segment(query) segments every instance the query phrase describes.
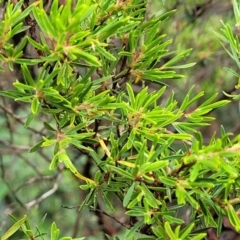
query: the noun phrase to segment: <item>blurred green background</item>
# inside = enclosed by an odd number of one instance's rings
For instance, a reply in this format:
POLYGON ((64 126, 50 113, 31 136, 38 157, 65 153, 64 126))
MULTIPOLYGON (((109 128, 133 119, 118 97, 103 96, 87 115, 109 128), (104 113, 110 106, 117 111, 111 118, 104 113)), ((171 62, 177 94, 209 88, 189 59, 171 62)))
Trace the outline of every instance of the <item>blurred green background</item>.
MULTIPOLYGON (((51 223, 55 221, 63 234, 78 237, 86 236, 86 239, 104 239, 101 229, 106 228, 111 233, 120 233, 125 230, 114 220, 106 216, 96 214, 86 209, 79 213, 76 208, 71 209, 63 208, 62 204, 69 207, 80 205, 86 193, 79 189, 80 182, 68 171, 61 169, 57 172, 47 170, 53 153, 51 148, 42 149, 34 153, 28 153, 29 147, 41 140, 41 133, 46 133, 43 127, 43 121, 52 121, 45 116, 34 120, 30 127, 34 128, 37 132, 25 128, 23 123, 26 120, 29 106, 25 106, 1 97, 0 102, 0 210, 0 236, 13 222, 7 215, 12 214, 20 219, 26 213, 29 217, 33 228, 38 224, 47 212, 47 216, 41 228, 44 232, 49 232, 51 223)), ((178 100, 182 100, 191 86, 195 85, 194 92, 206 91, 205 99, 214 93, 219 92, 218 100, 225 98, 222 92, 235 93, 234 87, 238 80, 223 68, 230 68, 238 72, 237 67, 234 62, 227 54, 214 32, 219 32, 221 28, 221 20, 233 27, 234 33, 239 34, 239 30, 235 26, 235 21, 231 1, 219 0, 199 0, 195 1, 189 0, 164 0, 149 0, 146 18, 150 18, 152 14, 158 15, 173 9, 177 10, 173 16, 162 23, 160 33, 167 34, 166 39, 174 39, 169 48, 169 58, 189 48, 193 49, 190 55, 183 60, 181 64, 196 62, 196 66, 183 70, 179 69, 178 72, 185 75, 185 79, 164 81, 169 87, 166 96, 174 91, 178 100)), ((218 133, 222 124, 228 132, 239 133, 240 127, 239 114, 240 102, 236 101, 211 113, 217 119, 210 126, 202 130, 206 143, 213 133, 218 133)), ((0 75, 0 86, 1 90, 11 89, 13 80, 20 78, 20 73, 16 66, 16 71, 12 73, 8 70, 0 75)), ((72 160, 81 173, 89 167, 88 162, 77 150, 71 149, 72 160)), ((123 215, 124 211, 115 199, 116 212, 112 213, 105 207, 104 202, 100 199, 101 209, 109 213, 122 222, 127 222, 127 218, 123 215)), ((150 90, 160 87, 150 83, 150 90)), ((20 239, 22 235, 14 235, 13 239, 20 239)), ((161 65, 168 60, 168 55, 160 64, 161 65)), ((201 103, 197 102, 195 106, 201 103)))

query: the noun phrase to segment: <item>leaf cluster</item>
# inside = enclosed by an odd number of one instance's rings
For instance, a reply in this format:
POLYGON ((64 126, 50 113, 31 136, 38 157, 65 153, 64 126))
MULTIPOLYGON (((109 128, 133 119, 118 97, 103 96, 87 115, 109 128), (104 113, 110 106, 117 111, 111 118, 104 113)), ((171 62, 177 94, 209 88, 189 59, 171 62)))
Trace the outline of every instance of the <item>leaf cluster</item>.
MULTIPOLYGON (((240 148, 239 137, 231 138, 222 127, 220 138, 213 137, 208 144, 204 143, 199 128, 210 124, 214 118, 207 115, 213 110, 229 103, 228 99, 216 101, 217 93, 210 97, 196 108, 192 107, 195 102, 204 96, 204 91, 194 95, 191 87, 182 102, 178 103, 173 93, 169 96, 164 96, 166 88, 162 82, 184 77, 174 70, 191 67, 195 63, 181 64, 181 60, 191 53, 190 48, 172 58, 161 66, 156 65, 168 54, 167 46, 172 42, 159 33, 160 25, 176 11, 170 11, 159 16, 154 16, 145 22, 146 1, 135 0, 129 1, 74 1, 68 0, 65 5, 59 6, 58 1, 54 0, 47 15, 42 0, 25 7, 23 0, 15 4, 9 1, 4 19, 0 26, 0 59, 12 69, 14 64, 20 64, 24 80, 14 82, 15 90, 3 91, 0 95, 29 104, 30 113, 24 126, 29 127, 33 119, 43 115, 49 116, 51 120, 42 124, 47 133, 29 152, 34 152, 43 147, 54 146, 53 157, 49 168, 54 171, 62 163, 78 178, 86 182, 79 187, 88 193, 80 208, 87 207, 96 211, 99 195, 110 210, 114 211, 114 205, 109 197, 113 192, 120 200, 127 216, 131 219, 125 238, 134 240, 137 232, 153 237, 147 239, 203 239, 206 235, 206 228, 214 227, 221 231, 221 224, 217 223, 211 212, 220 217, 227 214, 231 224, 240 231, 240 221, 234 208, 239 196, 240 179, 239 174, 240 148), (74 164, 69 153, 72 146, 88 157, 88 161, 93 161, 97 169, 92 178, 83 175, 74 164), (161 88, 151 93, 145 86, 137 94, 134 90, 135 85, 144 81, 157 83, 161 88), (180 209, 187 206, 191 211, 190 224, 185 227, 183 219, 177 214, 180 209), (30 31, 16 47, 8 41, 15 35, 28 29, 30 31), (23 51, 27 43, 31 45, 37 53, 37 57, 28 58, 23 51), (34 29, 24 21, 28 16, 40 30, 39 38, 35 38, 34 29), (38 66, 38 74, 33 78, 31 70, 32 65, 38 66), (230 194, 234 199, 229 199, 230 194)), ((231 50, 230 55, 238 64, 238 40, 232 34, 228 25, 223 25, 223 35, 218 35, 222 40, 230 44, 231 50)), ((26 223, 26 216, 14 225, 6 235, 5 239, 26 223)), ((52 229, 52 239, 58 239, 59 230, 53 222, 52 229)), ((238 10, 236 3, 234 8, 237 15, 238 10)))

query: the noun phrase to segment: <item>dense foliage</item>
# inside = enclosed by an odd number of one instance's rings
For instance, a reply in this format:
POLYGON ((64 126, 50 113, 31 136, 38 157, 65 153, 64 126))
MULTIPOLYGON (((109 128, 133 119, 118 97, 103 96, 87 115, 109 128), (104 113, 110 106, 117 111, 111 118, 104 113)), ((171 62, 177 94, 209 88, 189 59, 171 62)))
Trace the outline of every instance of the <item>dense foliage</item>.
MULTIPOLYGON (((230 100, 223 99, 217 100, 217 93, 207 96, 201 91, 195 92, 193 85, 181 101, 177 101, 174 92, 166 95, 167 83, 173 79, 180 79, 185 77, 177 71, 194 66, 195 63, 184 63, 192 49, 186 49, 179 53, 168 51, 168 47, 172 42, 160 30, 167 19, 171 19, 175 9, 146 19, 146 1, 139 0, 125 1, 102 0, 68 1, 61 5, 57 0, 53 1, 47 12, 42 0, 29 4, 24 0, 7 4, 5 14, 0 26, 0 58, 12 71, 19 66, 23 77, 13 83, 14 89, 1 91, 1 95, 28 104, 29 113, 24 126, 42 137, 28 149, 34 161, 34 156, 44 148, 53 153, 49 166, 51 173, 57 172, 56 180, 66 169, 81 181, 80 189, 74 186, 73 198, 81 191, 86 195, 77 208, 81 211, 89 210, 110 216, 124 226, 125 230, 123 239, 200 239, 221 234, 223 225, 236 232, 240 232, 240 222, 237 212, 239 202, 240 172, 240 151, 239 136, 233 137, 221 128, 219 137, 213 136, 206 144, 199 129, 209 125, 215 119, 208 114, 215 109, 230 103, 230 100), (127 219, 122 222, 112 215, 119 204, 127 219), (11 40, 26 30, 27 34, 15 45, 11 40), (148 83, 158 84, 155 91, 149 91, 148 83), (194 104, 204 97, 200 105, 194 104), (80 169, 86 161, 86 168, 80 169), (74 154, 78 156, 76 161, 74 154)), ((239 67, 239 42, 229 25, 223 23, 221 32, 216 34, 224 44, 226 51, 239 67)), ((2 236, 2 240, 7 239, 20 229, 31 239, 38 237, 44 238, 45 234, 41 229, 42 221, 38 226, 36 232, 32 229, 31 220, 25 216, 18 221, 2 236)), ((60 231, 54 222, 51 227, 51 239, 58 239, 60 231)), ((233 2, 237 24, 240 16, 240 9, 236 1, 233 2)), ((43 197, 24 205, 27 210, 47 197, 43 197)), ((236 71, 228 69, 236 77, 240 77, 236 71)), ((6 106, 5 111, 15 116, 6 106)), ((71 207, 67 202, 64 210, 71 207)), ((238 95, 228 97, 239 99, 238 95)), ((108 239, 117 239, 113 235, 108 239)), ((111 231, 105 231, 109 236, 111 231)), ((50 239, 48 234, 45 239, 50 239)))

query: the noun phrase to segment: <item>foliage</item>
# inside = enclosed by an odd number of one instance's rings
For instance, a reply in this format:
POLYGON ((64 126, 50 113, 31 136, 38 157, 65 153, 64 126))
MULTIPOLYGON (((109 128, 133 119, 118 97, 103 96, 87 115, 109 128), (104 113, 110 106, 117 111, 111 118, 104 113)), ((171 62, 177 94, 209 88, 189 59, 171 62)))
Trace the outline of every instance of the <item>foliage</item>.
MULTIPOLYGON (((186 69, 178 69, 177 73, 184 74, 185 78, 180 81, 169 81, 169 87, 165 92, 170 94, 173 89, 177 100, 181 103, 189 89, 194 85, 193 94, 197 94, 201 90, 205 92, 204 96, 193 104, 193 107, 197 107, 210 96, 218 92, 217 100, 228 99, 223 93, 223 91, 229 94, 236 93, 235 87, 237 80, 230 72, 224 69, 230 68, 238 73, 238 68, 233 61, 227 54, 223 48, 218 38, 213 32, 219 31, 222 26, 220 20, 230 25, 233 32, 237 34, 238 30, 235 26, 235 20, 233 16, 232 5, 231 1, 227 2, 223 0, 216 1, 204 0, 189 1, 189 0, 182 1, 168 0, 162 5, 156 1, 152 1, 152 6, 151 11, 158 14, 174 9, 178 9, 171 18, 166 19, 160 27, 160 33, 167 33, 167 38, 174 41, 168 48, 170 53, 179 54, 183 49, 190 48, 194 49, 188 57, 183 60, 183 64, 190 62, 198 62, 193 67, 186 69)), ((227 132, 228 131, 238 135, 239 130, 237 104, 236 100, 230 105, 225 106, 212 112, 209 114, 217 119, 208 127, 205 127, 200 130, 202 132, 204 141, 209 142, 213 133, 219 131, 219 127, 223 124, 227 132)))
MULTIPOLYGON (((40 228, 46 216, 46 214, 44 217, 41 222, 37 227, 36 225, 36 231, 35 235, 31 229, 29 221, 26 215, 22 218, 23 219, 18 220, 11 216, 16 222, 2 237, 1 240, 6 240, 11 236, 17 231, 20 229, 22 230, 27 237, 29 237, 29 239, 35 239, 41 237, 43 240, 44 235, 46 235, 46 233, 41 233, 40 228)), ((56 223, 53 222, 51 228, 51 240, 59 239, 60 230, 57 228, 56 223)), ((70 240, 74 238, 69 237, 62 237, 64 238, 60 238, 60 240, 70 240)), ((83 238, 75 238, 75 240, 81 240, 85 238, 83 238)))
MULTIPOLYGON (((193 104, 204 96, 203 90, 194 95, 191 87, 181 103, 177 101, 173 93, 165 97, 166 81, 184 78, 176 70, 191 67, 194 63, 183 64, 182 60, 191 53, 191 49, 187 49, 158 66, 169 53, 167 47, 171 44, 171 40, 165 40, 165 34, 160 34, 160 26, 176 11, 170 11, 158 16, 153 16, 145 22, 146 2, 138 0, 126 1, 66 1, 65 5, 59 6, 58 1, 54 0, 47 15, 41 0, 28 6, 22 0, 15 4, 9 1, 0 28, 1 61, 7 64, 13 71, 15 63, 20 65, 24 81, 17 80, 13 83, 15 90, 2 91, 1 95, 28 104, 31 111, 25 123, 26 128, 34 128, 33 121, 46 115, 48 120, 41 123, 45 130, 41 140, 28 151, 33 154, 43 148, 53 147, 53 155, 49 168, 53 171, 60 171, 63 166, 78 178, 84 181, 79 187, 88 194, 80 206, 80 211, 87 207, 95 212, 98 208, 98 199, 102 198, 110 211, 114 211, 112 195, 116 195, 121 202, 129 221, 124 239, 204 239, 208 228, 215 227, 220 234, 222 216, 226 216, 237 231, 240 231, 240 223, 235 207, 238 203, 240 182, 239 173, 240 164, 239 135, 233 138, 221 127, 221 136, 217 139, 214 135, 208 144, 204 144, 199 128, 210 125, 214 118, 208 115, 213 110, 229 103, 229 99, 216 101, 217 93, 209 97, 195 108, 193 104), (85 176, 72 161, 70 152, 73 147, 92 162, 93 175, 85 176), (145 82, 154 82, 160 86, 158 90, 151 92, 144 86, 137 94, 134 87, 145 82), (37 57, 28 57, 23 51, 27 44, 31 45, 37 53, 37 57), (27 30, 28 34, 15 46, 10 40, 16 35, 27 30), (188 224, 178 214, 183 209, 191 210, 188 224), (33 77, 31 66, 37 67, 37 75, 33 77), (36 25, 40 28, 39 38, 36 33, 36 25)), ((232 30, 227 24, 223 24, 222 34, 216 33, 221 40, 229 44, 230 50, 225 47, 230 56, 234 59, 239 67, 239 46, 238 37, 233 35, 232 30)), ((2 238, 6 239, 21 227, 26 236, 32 235, 26 216, 16 222, 2 238)), ((59 230, 53 222, 51 239, 58 239, 59 230)), ((234 14, 239 18, 239 5, 234 1, 234 14)), ((238 77, 238 72, 228 70, 238 77)))

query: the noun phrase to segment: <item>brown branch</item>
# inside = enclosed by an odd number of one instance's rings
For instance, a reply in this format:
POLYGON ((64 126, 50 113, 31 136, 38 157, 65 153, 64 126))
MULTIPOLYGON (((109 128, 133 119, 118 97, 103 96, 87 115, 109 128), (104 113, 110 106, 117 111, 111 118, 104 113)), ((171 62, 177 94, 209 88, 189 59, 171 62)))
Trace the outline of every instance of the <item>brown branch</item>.
POLYGON ((37 205, 47 198, 49 197, 57 191, 58 189, 59 184, 61 180, 61 176, 62 176, 61 172, 59 172, 56 178, 56 180, 53 186, 50 190, 46 192, 36 199, 32 200, 32 201, 25 204, 25 206, 28 210, 29 209, 34 206, 37 205))
MULTIPOLYGON (((95 211, 99 212, 104 215, 112 219, 124 227, 128 229, 132 228, 128 225, 124 223, 123 223, 114 217, 110 215, 104 211, 103 211, 99 209, 93 209, 93 208, 89 210, 94 211, 95 211)), ((73 209, 78 208, 82 205, 71 206, 67 206, 63 205, 60 207, 68 209, 73 209)))
POLYGON ((196 162, 194 161, 186 164, 183 162, 182 162, 181 166, 175 169, 171 174, 171 176, 177 176, 182 170, 183 172, 183 169, 189 168, 193 166, 196 162))
POLYGON ((31 148, 27 146, 25 146, 15 145, 7 141, 3 140, 0 139, 0 143, 6 146, 7 147, 11 148, 11 151, 16 151, 14 150, 19 151, 27 151, 31 148))
MULTIPOLYGON (((22 120, 22 117, 20 117, 14 114, 13 112, 2 105, 0 103, 0 108, 9 115, 13 118, 18 122, 23 125, 26 123, 22 120)), ((34 128, 28 127, 28 129, 32 131, 34 133, 38 134, 42 136, 43 134, 43 133, 39 131, 34 128)))
POLYGON ((46 180, 51 180, 56 179, 57 175, 53 175, 55 176, 42 176, 34 177, 30 179, 26 182, 18 186, 14 191, 15 192, 16 192, 22 189, 22 188, 37 182, 39 181, 46 180))
POLYGON ((1 156, 0 157, 0 162, 1 176, 2 180, 7 186, 9 190, 11 195, 14 199, 20 206, 24 208, 24 204, 21 201, 17 196, 15 192, 10 185, 5 179, 5 171, 3 163, 3 160, 1 156))
POLYGON ((21 154, 19 153, 18 152, 18 157, 21 159, 29 166, 41 177, 44 176, 42 174, 35 165, 31 162, 25 157, 21 154))
MULTIPOLYGON (((12 143, 13 139, 13 134, 12 127, 10 121, 11 118, 10 117, 4 110, 3 112, 4 116, 6 120, 6 124, 8 129, 10 130, 9 133, 10 140, 12 143)), ((5 98, 1 98, 3 99, 3 104, 5 104, 6 106, 7 102, 5 98)))

